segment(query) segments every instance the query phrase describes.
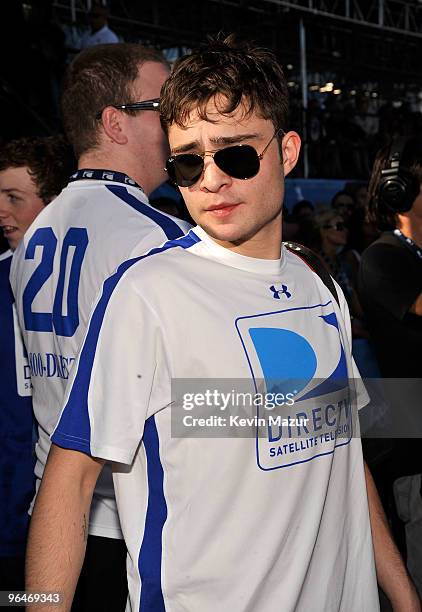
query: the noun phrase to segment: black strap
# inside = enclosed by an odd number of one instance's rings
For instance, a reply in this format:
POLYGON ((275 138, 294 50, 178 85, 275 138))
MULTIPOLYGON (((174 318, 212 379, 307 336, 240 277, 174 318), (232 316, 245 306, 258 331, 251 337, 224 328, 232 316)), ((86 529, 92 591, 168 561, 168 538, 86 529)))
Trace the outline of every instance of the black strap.
POLYGON ((291 242, 284 242, 285 247, 291 252, 299 257, 315 272, 330 291, 338 304, 340 306, 338 295, 333 279, 324 265, 317 255, 310 249, 297 243, 291 242))

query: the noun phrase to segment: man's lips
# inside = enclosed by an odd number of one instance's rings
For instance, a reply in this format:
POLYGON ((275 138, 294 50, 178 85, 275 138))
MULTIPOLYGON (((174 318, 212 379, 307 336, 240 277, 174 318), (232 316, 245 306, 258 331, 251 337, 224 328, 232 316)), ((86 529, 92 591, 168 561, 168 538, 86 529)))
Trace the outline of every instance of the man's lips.
POLYGON ((239 203, 223 203, 211 206, 205 209, 205 211, 219 217, 228 215, 238 206, 240 205, 240 201, 239 203))

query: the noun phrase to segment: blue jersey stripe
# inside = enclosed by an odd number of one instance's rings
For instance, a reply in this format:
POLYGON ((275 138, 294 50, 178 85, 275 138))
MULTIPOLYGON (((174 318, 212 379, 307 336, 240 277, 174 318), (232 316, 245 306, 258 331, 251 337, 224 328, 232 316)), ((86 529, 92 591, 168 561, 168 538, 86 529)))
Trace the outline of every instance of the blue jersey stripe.
POLYGON ((144 203, 128 192, 128 191, 125 187, 116 185, 106 185, 106 188, 115 195, 124 201, 136 210, 156 223, 160 227, 162 228, 167 238, 171 240, 181 237, 185 232, 178 224, 169 217, 161 212, 144 203))
POLYGON ((138 560, 138 566, 142 582, 139 608, 139 612, 165 612, 165 607, 162 590, 161 579, 162 549, 162 535, 163 527, 167 517, 167 507, 163 487, 164 475, 159 453, 159 440, 154 416, 146 420, 143 439, 147 459, 148 493, 148 502, 143 539, 138 560))
POLYGON ((116 272, 103 283, 101 296, 91 316, 86 337, 81 352, 77 372, 66 404, 54 433, 51 438, 54 443, 64 447, 91 453, 90 444, 91 431, 88 410, 88 393, 90 384, 92 368, 94 360, 99 336, 107 307, 113 293, 120 280, 127 270, 140 261, 151 256, 176 247, 186 249, 201 241, 192 230, 187 235, 175 240, 168 241, 163 246, 152 249, 145 255, 125 261, 118 268, 116 272))

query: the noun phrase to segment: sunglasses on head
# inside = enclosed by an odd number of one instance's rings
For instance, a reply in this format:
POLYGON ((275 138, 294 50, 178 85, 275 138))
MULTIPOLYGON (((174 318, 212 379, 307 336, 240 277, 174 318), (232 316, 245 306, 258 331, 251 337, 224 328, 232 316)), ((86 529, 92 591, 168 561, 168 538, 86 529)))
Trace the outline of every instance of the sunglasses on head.
POLYGON ((334 224, 327 224, 323 226, 323 229, 333 229, 337 231, 343 231, 347 229, 347 228, 344 222, 338 222, 334 224))
POLYGON ((244 180, 252 178, 258 174, 260 167, 260 161, 269 147, 273 139, 279 134, 284 134, 284 130, 280 129, 275 131, 271 139, 260 154, 250 145, 245 145, 241 144, 227 147, 214 152, 206 151, 202 153, 184 153, 173 155, 167 160, 165 168, 171 180, 181 187, 188 187, 193 185, 198 181, 202 174, 204 169, 204 158, 208 156, 212 157, 218 168, 231 177, 244 180))
MULTIPOLYGON (((159 98, 152 99, 138 102, 136 102, 119 105, 112 104, 107 105, 122 111, 130 110, 139 111, 144 110, 148 110, 159 111, 159 106, 160 102, 159 98)), ((97 120, 101 119, 104 108, 95 115, 97 120)))

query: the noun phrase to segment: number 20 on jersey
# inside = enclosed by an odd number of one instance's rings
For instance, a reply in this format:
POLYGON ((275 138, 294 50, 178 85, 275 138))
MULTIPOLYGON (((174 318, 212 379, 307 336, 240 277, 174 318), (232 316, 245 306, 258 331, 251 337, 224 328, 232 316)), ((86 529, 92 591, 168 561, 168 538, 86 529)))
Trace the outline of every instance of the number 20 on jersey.
POLYGON ((78 299, 79 284, 82 264, 88 244, 88 234, 86 228, 70 228, 65 236, 60 256, 60 264, 59 275, 52 308, 52 312, 33 312, 32 307, 34 300, 53 272, 54 259, 57 247, 57 239, 51 227, 37 229, 28 243, 24 259, 34 259, 37 246, 42 248, 41 260, 31 276, 23 293, 23 312, 25 329, 29 331, 50 332, 54 330, 57 335, 69 337, 73 336, 79 324, 78 299), (63 314, 63 298, 66 294, 66 314, 63 314), (73 253, 73 257, 69 257, 69 253, 73 253), (69 259, 71 262, 69 271, 69 259))

